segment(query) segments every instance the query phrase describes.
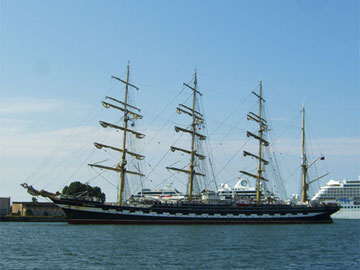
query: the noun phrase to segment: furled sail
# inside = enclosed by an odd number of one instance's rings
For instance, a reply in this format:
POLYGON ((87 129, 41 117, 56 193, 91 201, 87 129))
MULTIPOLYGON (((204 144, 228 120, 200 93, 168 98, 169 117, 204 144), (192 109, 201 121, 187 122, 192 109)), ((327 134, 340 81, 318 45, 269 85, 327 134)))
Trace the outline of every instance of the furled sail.
POLYGON ((190 112, 179 107, 177 109, 177 113, 179 114, 184 113, 190 116, 195 117, 198 123, 204 123, 204 119, 200 117, 194 113, 190 112))
POLYGON ((188 133, 193 134, 199 137, 200 140, 205 140, 206 138, 207 137, 203 135, 192 131, 193 130, 189 130, 176 126, 175 127, 175 131, 178 132, 180 131, 188 133))
POLYGON ((122 131, 126 130, 126 131, 131 133, 135 135, 137 137, 135 138, 141 139, 145 137, 145 135, 141 133, 137 132, 133 130, 128 129, 114 124, 108 123, 103 121, 99 121, 100 125, 105 128, 110 127, 116 129, 122 130, 122 131))
MULTIPOLYGON (((109 108, 111 107, 122 111, 125 112, 125 109, 121 107, 117 106, 107 102, 103 101, 102 103, 105 108, 109 108)), ((142 119, 143 117, 143 116, 134 112, 127 110, 126 112, 134 116, 135 119, 142 119)))
MULTIPOLYGON (((177 168, 175 167, 166 167, 166 169, 172 170, 185 173, 187 174, 191 174, 191 171, 186 170, 177 168)), ((194 176, 195 175, 204 176, 206 175, 198 172, 193 171, 194 176)))
MULTIPOLYGON (((108 148, 116 151, 123 152, 124 150, 122 149, 107 145, 102 144, 95 142, 94 144, 96 148, 100 149, 104 148, 108 148)), ((131 152, 125 149, 126 153, 130 155, 135 157, 135 158, 139 160, 143 160, 144 158, 144 156, 136 153, 131 152)))
MULTIPOLYGON (((189 154, 193 153, 192 152, 192 151, 176 147, 172 146, 170 148, 172 152, 179 151, 189 154)), ((206 156, 199 154, 195 152, 194 154, 201 160, 203 160, 207 157, 206 156)))
POLYGON ((251 112, 249 112, 248 116, 247 114, 247 119, 250 120, 251 120, 255 121, 259 123, 261 122, 261 124, 266 126, 267 121, 266 120, 251 112))
POLYGON ((269 146, 269 142, 264 139, 263 138, 252 133, 248 131, 247 133, 247 137, 251 137, 250 136, 255 138, 256 139, 257 139, 262 142, 265 146, 269 146))
POLYGON ((189 107, 182 104, 180 104, 178 105, 188 110, 194 112, 192 113, 199 115, 197 116, 203 117, 203 113, 202 115, 201 113, 196 111, 197 110, 193 110, 189 107))
POLYGON ((122 172, 123 171, 129 174, 132 174, 142 176, 142 177, 145 176, 144 174, 137 172, 127 170, 123 170, 119 165, 115 167, 111 167, 97 164, 87 164, 92 167, 96 167, 102 169, 110 170, 118 172, 122 172))
MULTIPOLYGON (((107 96, 104 98, 109 99, 113 101, 117 102, 125 106, 125 103, 114 98, 107 96)), ((138 112, 142 111, 140 109, 132 105, 128 104, 126 104, 127 107, 137 110, 138 112)))

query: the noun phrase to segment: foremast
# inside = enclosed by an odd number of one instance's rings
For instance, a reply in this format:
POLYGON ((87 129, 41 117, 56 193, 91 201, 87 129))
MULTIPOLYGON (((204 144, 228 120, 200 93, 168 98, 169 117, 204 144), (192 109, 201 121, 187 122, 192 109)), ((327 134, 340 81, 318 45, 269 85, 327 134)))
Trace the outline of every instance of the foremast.
POLYGON ((103 169, 115 171, 120 173, 120 179, 118 195, 118 205, 122 205, 124 198, 124 191, 125 175, 128 174, 143 176, 145 175, 140 172, 138 172, 127 170, 126 166, 127 164, 127 155, 130 155, 134 157, 139 160, 144 159, 144 156, 133 152, 128 151, 127 146, 127 135, 129 134, 134 135, 136 139, 141 139, 146 136, 143 134, 128 128, 128 121, 131 120, 143 119, 143 116, 139 114, 141 110, 129 104, 128 103, 128 97, 129 87, 136 88, 134 89, 139 90, 139 88, 129 82, 130 72, 130 67, 128 63, 127 70, 126 81, 114 76, 111 77, 125 84, 125 90, 124 101, 120 101, 111 97, 107 97, 104 99, 108 99, 115 103, 115 104, 105 101, 101 102, 106 109, 111 108, 119 110, 123 112, 123 125, 121 126, 102 121, 99 122, 102 127, 106 128, 108 127, 123 131, 122 148, 119 148, 107 145, 102 144, 95 142, 94 145, 99 149, 103 148, 107 148, 116 151, 121 152, 121 161, 114 167, 105 166, 97 164, 88 164, 89 166, 98 168, 103 169))
POLYGON ((247 115, 247 119, 253 121, 257 122, 259 124, 258 135, 252 133, 247 130, 247 137, 252 137, 259 141, 259 146, 258 155, 245 151, 243 152, 244 156, 250 156, 258 159, 258 166, 257 173, 255 174, 244 171, 239 171, 246 175, 254 178, 257 180, 256 187, 256 201, 259 205, 261 197, 260 186, 261 188, 261 181, 269 181, 262 176, 263 169, 263 165, 268 165, 269 162, 262 157, 264 151, 263 147, 269 147, 269 142, 264 139, 264 134, 267 130, 267 121, 263 118, 263 114, 262 110, 263 104, 265 101, 262 96, 262 82, 260 79, 259 86, 260 89, 258 94, 253 91, 252 93, 259 99, 259 110, 258 114, 251 112, 247 115))
POLYGON ((194 177, 196 175, 201 176, 205 176, 205 175, 195 170, 196 162, 196 157, 201 160, 206 158, 203 154, 197 153, 197 150, 195 148, 195 142, 197 137, 201 140, 205 140, 207 137, 197 132, 199 124, 203 124, 204 122, 203 116, 200 112, 196 111, 196 100, 197 95, 202 95, 197 88, 197 73, 195 70, 194 77, 194 85, 193 87, 185 83, 184 82, 184 87, 185 86, 193 91, 192 107, 188 107, 182 104, 177 107, 177 111, 179 114, 183 113, 188 115, 192 117, 191 130, 175 126, 175 132, 183 132, 191 134, 191 150, 184 149, 173 146, 170 147, 171 151, 180 151, 184 153, 190 154, 190 163, 189 170, 182 169, 173 167, 165 167, 168 169, 188 174, 189 175, 188 188, 188 201, 191 202, 193 197, 194 177))

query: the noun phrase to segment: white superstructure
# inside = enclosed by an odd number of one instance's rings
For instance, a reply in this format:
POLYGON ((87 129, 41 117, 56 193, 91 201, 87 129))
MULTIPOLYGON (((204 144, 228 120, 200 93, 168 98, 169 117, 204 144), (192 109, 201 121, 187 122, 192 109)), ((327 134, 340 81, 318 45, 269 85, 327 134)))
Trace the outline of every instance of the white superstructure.
POLYGON ((137 201, 151 201, 172 202, 176 202, 184 199, 185 195, 174 188, 167 186, 168 187, 151 189, 146 188, 142 190, 135 195, 133 195, 131 199, 137 201))
POLYGON ((336 213, 332 215, 332 218, 345 219, 360 219, 360 176, 358 180, 347 180, 339 181, 331 180, 324 186, 318 191, 312 199, 312 201, 329 202, 335 202, 341 205, 341 209, 336 213))
POLYGON ((248 180, 244 178, 238 180, 238 181, 233 188, 231 187, 227 184, 221 184, 219 189, 218 190, 218 195, 220 200, 233 200, 242 199, 255 200, 256 198, 256 188, 251 186, 248 180))

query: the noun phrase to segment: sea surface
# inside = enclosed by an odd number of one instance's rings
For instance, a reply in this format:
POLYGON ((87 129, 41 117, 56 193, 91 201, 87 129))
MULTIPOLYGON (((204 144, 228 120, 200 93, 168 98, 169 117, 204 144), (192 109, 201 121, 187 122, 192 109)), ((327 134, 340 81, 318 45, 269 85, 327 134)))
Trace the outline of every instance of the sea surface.
POLYGON ((334 224, 319 225, 315 224, 307 225, 188 225, 182 226, 176 225, 69 225, 65 223, 30 223, 0 222, 0 269, 136 269, 360 269, 360 220, 334 220, 334 224))

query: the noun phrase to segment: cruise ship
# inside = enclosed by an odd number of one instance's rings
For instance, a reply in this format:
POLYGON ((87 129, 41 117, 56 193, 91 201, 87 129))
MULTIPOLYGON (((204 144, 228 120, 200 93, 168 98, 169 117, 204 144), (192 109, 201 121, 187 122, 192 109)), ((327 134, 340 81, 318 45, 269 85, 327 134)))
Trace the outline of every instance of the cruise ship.
POLYGON ((358 180, 347 180, 339 181, 331 180, 324 186, 318 191, 312 199, 312 201, 327 202, 336 202, 341 206, 340 210, 332 215, 332 218, 339 219, 360 219, 360 176, 358 180))

